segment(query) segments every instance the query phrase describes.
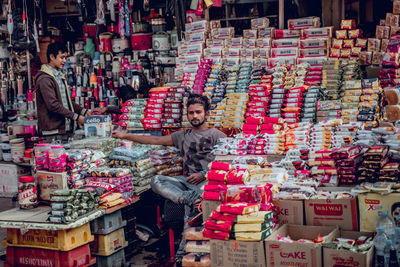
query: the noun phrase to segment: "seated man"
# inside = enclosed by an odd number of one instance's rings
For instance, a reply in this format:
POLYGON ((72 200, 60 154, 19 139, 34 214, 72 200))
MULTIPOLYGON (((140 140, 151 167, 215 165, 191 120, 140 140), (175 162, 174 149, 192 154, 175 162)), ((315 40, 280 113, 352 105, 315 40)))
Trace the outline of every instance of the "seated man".
POLYGON ((118 138, 125 139, 140 143, 157 145, 174 146, 178 148, 183 159, 183 168, 185 176, 173 177, 157 175, 152 178, 151 185, 153 191, 158 194, 174 202, 174 203, 192 206, 201 196, 201 186, 204 184, 206 171, 210 162, 214 160, 214 156, 211 152, 213 148, 217 143, 218 139, 227 136, 223 133, 215 128, 209 128, 206 121, 209 114, 209 101, 207 97, 199 95, 192 95, 188 97, 187 106, 187 117, 192 126, 190 129, 179 131, 167 136, 146 136, 123 133, 118 131, 113 131, 112 136, 118 138))

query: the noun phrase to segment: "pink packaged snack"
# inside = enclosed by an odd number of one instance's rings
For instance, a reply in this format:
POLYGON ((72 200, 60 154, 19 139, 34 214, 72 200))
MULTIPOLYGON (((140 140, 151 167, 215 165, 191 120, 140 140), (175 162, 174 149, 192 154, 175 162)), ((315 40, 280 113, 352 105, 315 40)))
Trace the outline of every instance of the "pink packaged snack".
POLYGON ((350 146, 348 147, 344 147, 337 149, 332 152, 330 156, 334 159, 336 160, 349 158, 360 153, 362 149, 360 146, 350 146))
POLYGON ((337 167, 338 174, 341 175, 353 175, 355 174, 357 170, 356 167, 337 167))
POLYGON ((362 162, 363 160, 362 153, 359 153, 359 154, 351 156, 351 157, 344 159, 338 160, 336 161, 336 165, 342 167, 349 167, 356 166, 362 162))

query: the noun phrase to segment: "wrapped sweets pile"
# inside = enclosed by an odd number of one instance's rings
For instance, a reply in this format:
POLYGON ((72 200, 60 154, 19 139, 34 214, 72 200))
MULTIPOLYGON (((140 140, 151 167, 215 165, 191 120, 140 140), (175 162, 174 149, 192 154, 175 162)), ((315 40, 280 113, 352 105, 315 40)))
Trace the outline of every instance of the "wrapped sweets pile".
POLYGON ((343 93, 342 102, 341 118, 343 122, 344 123, 348 123, 353 121, 357 121, 358 109, 361 93, 362 95, 362 87, 361 80, 350 80, 348 81, 344 81, 343 83, 342 90, 343 88, 342 95, 343 93))
POLYGON ((78 189, 58 190, 51 192, 51 211, 48 220, 53 223, 63 223, 72 222, 76 221, 79 217, 83 216, 97 208, 99 204, 100 198, 97 192, 110 192, 105 188, 99 188, 96 193, 89 189, 78 189))
POLYGON ((362 129, 363 125, 361 122, 352 122, 345 124, 341 124, 336 127, 336 135, 343 139, 343 142, 346 144, 351 144, 355 141, 357 137, 357 133, 362 129))
MULTIPOLYGON (((249 97, 247 93, 235 93, 233 94, 227 94, 227 102, 223 116, 223 120, 222 124, 224 128, 238 128, 236 129, 242 128, 243 123, 246 110, 246 107, 249 97)), ((216 113, 215 109, 209 113, 211 114, 215 111, 216 113)))
POLYGON ((266 114, 268 110, 270 98, 270 92, 271 88, 270 85, 263 85, 259 84, 261 85, 253 85, 249 86, 249 102, 247 102, 247 107, 245 117, 264 117, 266 114))
POLYGON ((371 130, 376 134, 379 135, 382 140, 383 140, 383 144, 389 146, 390 151, 392 156, 392 159, 395 160, 400 161, 400 142, 399 144, 400 136, 400 128, 398 127, 378 127, 371 130))
POLYGON ((340 184, 354 184, 358 183, 358 168, 362 161, 363 157, 362 148, 359 146, 347 146, 333 150, 330 157, 335 160, 335 164, 337 171, 340 184))
POLYGON ((341 20, 341 29, 336 31, 336 39, 332 39, 332 46, 330 56, 334 58, 342 58, 359 57, 363 48, 366 48, 365 42, 366 44, 366 39, 361 39, 362 35, 362 29, 356 29, 356 24, 354 19, 341 20))
POLYGON ((363 79, 362 82, 362 94, 360 98, 360 104, 359 102, 357 121, 361 121, 365 128, 370 128, 378 126, 382 116, 382 102, 383 100, 381 96, 383 90, 380 86, 378 79, 363 79))
POLYGON ((213 185, 223 185, 228 184, 232 185, 239 184, 244 184, 248 181, 249 177, 249 173, 248 173, 247 169, 235 169, 234 171, 232 165, 228 163, 218 162, 211 162, 210 166, 210 170, 207 172, 206 176, 208 184, 213 185))
POLYGON ((386 52, 383 58, 382 68, 379 73, 379 79, 383 88, 390 87, 394 87, 400 84, 400 67, 398 54, 400 51, 400 40, 397 36, 392 36, 388 42, 386 52))
POLYGON ((89 173, 90 177, 86 178, 86 183, 85 187, 98 185, 101 184, 109 186, 113 186, 113 192, 120 194, 113 197, 118 196, 118 198, 109 201, 107 201, 111 203, 102 203, 103 206, 107 206, 109 204, 113 204, 117 205, 124 202, 124 200, 128 202, 132 199, 134 195, 133 188, 132 180, 132 176, 129 169, 117 168, 102 167, 93 170, 89 173), (117 200, 121 203, 112 202, 117 200), (124 199, 121 201, 118 199, 124 199))
POLYGON ((236 89, 236 87, 239 75, 238 75, 240 67, 238 66, 240 65, 235 65, 233 66, 228 68, 228 74, 226 92, 227 94, 234 93, 235 93, 236 89))
POLYGON ((346 59, 342 60, 342 70, 343 68, 342 78, 344 81, 351 80, 358 80, 362 78, 362 72, 360 68, 359 59, 357 58, 353 58, 349 59, 346 59))
POLYGON ((179 156, 177 152, 174 147, 174 149, 160 150, 155 150, 151 151, 149 155, 152 162, 157 175, 174 176, 181 176, 183 171, 183 169, 182 165, 183 159, 179 156))
POLYGON ((212 64, 212 60, 208 59, 201 59, 196 75, 193 86, 192 87, 194 93, 197 94, 202 94, 204 90, 205 84, 209 75, 211 68, 212 64))
POLYGON ((314 151, 327 149, 332 148, 341 147, 343 143, 343 139, 341 136, 337 136, 335 132, 336 132, 336 127, 341 124, 341 120, 330 120, 328 121, 320 122, 316 124, 311 127, 311 131, 309 139, 310 151, 314 151))
POLYGON ((322 76, 322 82, 321 87, 324 88, 324 91, 327 97, 327 99, 334 100, 339 99, 341 85, 342 75, 342 61, 337 59, 331 59, 324 61, 323 65, 322 76))
POLYGON ((311 122, 313 123, 316 122, 317 106, 318 101, 323 98, 323 91, 321 87, 314 86, 309 88, 308 89, 304 94, 303 105, 301 112, 300 122, 311 122))
POLYGON ((309 137, 310 131, 312 124, 306 122, 304 123, 292 124, 288 124, 288 130, 284 132, 285 138, 285 144, 284 148, 285 150, 294 149, 308 149, 309 145, 309 137))
POLYGON ((255 85, 264 84, 265 81, 262 81, 265 79, 263 79, 267 73, 268 72, 264 69, 266 68, 253 68, 251 74, 251 80, 250 85, 255 85))
POLYGON ((300 118, 301 110, 303 106, 303 93, 309 88, 307 87, 301 86, 303 87, 296 87, 289 89, 287 95, 286 93, 286 97, 283 110, 284 111, 283 116, 284 117, 286 122, 289 123, 295 123, 299 122, 300 118))
POLYGON ((240 63, 240 67, 237 81, 236 86, 236 93, 247 93, 248 91, 248 87, 250 84, 251 75, 252 67, 251 63, 249 63, 246 62, 241 64, 240 63))
POLYGON ((242 202, 228 202, 218 206, 216 210, 212 212, 211 217, 204 224, 205 228, 202 235, 211 239, 229 240, 230 238, 241 241, 261 241, 266 239, 271 233, 271 228, 273 225, 273 211, 260 211, 259 204, 242 202))
POLYGON ((125 102, 123 107, 121 109, 122 114, 119 117, 119 126, 123 127, 124 128, 135 128, 135 129, 139 128, 143 128, 142 119, 144 119, 144 115, 143 115, 146 108, 147 103, 147 99, 132 99, 125 102))
POLYGON ((66 166, 68 177, 68 184, 70 188, 76 188, 80 187, 84 185, 84 178, 87 177, 87 172, 94 168, 101 166, 105 164, 105 157, 104 153, 100 151, 90 150, 71 150, 67 152, 67 168, 66 166))
POLYGON ((74 140, 72 141, 68 144, 70 149, 88 149, 97 150, 102 152, 107 156, 111 154, 113 148, 121 146, 120 145, 120 140, 114 138, 106 137, 102 138, 96 137, 90 137, 92 138, 87 138, 80 140, 74 140))
POLYGON ((182 119, 182 103, 183 99, 187 96, 188 92, 188 88, 182 86, 180 87, 172 87, 168 89, 167 97, 164 101, 164 109, 162 117, 160 121, 161 121, 162 128, 180 128, 182 119))
MULTIPOLYGON (((361 182, 377 182, 380 175, 381 170, 384 177, 385 174, 384 167, 389 161, 389 146, 373 146, 366 151, 363 156, 364 160, 359 168, 359 172, 358 181, 361 182)), ((388 175, 388 179, 385 178, 385 180, 391 180, 388 175)), ((398 177, 393 179, 394 181, 398 180, 398 177)), ((390 167, 387 169, 391 169, 390 167)))
POLYGON ((341 102, 336 100, 322 100, 317 102, 317 122, 321 122, 334 119, 339 119, 341 115, 341 102))
MULTIPOLYGON (((309 66, 307 69, 307 71, 305 79, 305 85, 310 86, 320 86, 322 81, 322 68, 325 58, 313 58, 312 60, 308 60, 307 63, 309 66)), ((325 42, 323 38, 322 40, 318 41, 323 43, 322 44, 325 42)), ((311 43, 315 42, 311 38, 311 43)), ((301 63, 301 58, 300 61, 301 63)))
POLYGON ((130 177, 129 177, 132 182, 133 186, 145 186, 149 184, 152 176, 156 173, 156 169, 150 158, 146 158, 141 160, 129 161, 118 160, 114 159, 110 161, 110 166, 113 168, 121 168, 128 169, 130 173, 130 177))
POLYGON ((335 160, 331 157, 332 149, 325 149, 309 153, 308 165, 310 168, 310 174, 312 178, 325 185, 337 185, 338 183, 337 174, 337 170, 335 166, 335 160))
POLYGON ((310 65, 307 63, 301 63, 296 66, 296 71, 295 69, 296 74, 295 83, 294 87, 298 87, 305 86, 305 80, 307 73, 307 69, 308 69, 310 65))
POLYGON ((290 74, 289 75, 286 66, 281 66, 279 65, 274 68, 272 84, 272 90, 270 106, 269 111, 269 117, 281 118, 282 116, 282 110, 286 95, 287 89, 286 87, 285 89, 286 75, 288 78, 288 83, 293 81, 293 86, 294 84, 294 77, 293 80, 290 74))
POLYGON ((243 134, 239 134, 232 138, 221 138, 218 140, 218 144, 214 147, 213 152, 214 155, 229 155, 227 154, 236 155, 242 155, 247 154, 247 150, 249 139, 250 141, 250 136, 248 135, 243 134))
POLYGON ((183 257, 182 262, 182 266, 194 266, 211 267, 210 250, 210 245, 209 238, 204 237, 203 234, 204 227, 202 226, 200 227, 191 227, 185 230, 184 234, 184 238, 186 241, 185 251, 187 254, 183 257))
POLYGON ((169 88, 167 87, 157 87, 150 89, 150 97, 147 101, 146 107, 144 115, 144 119, 142 121, 144 129, 151 130, 161 130, 161 118, 163 118, 164 108, 164 101, 167 97, 169 88))

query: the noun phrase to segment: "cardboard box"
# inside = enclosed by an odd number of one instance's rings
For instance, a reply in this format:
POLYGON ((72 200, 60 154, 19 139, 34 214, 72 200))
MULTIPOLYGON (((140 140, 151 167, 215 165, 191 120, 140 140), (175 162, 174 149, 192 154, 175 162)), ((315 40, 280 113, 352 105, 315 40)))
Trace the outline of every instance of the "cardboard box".
POLYGON ((305 200, 305 211, 306 225, 325 226, 339 226, 341 229, 348 230, 358 231, 358 226, 357 201, 355 197, 351 199, 313 199, 305 200))
POLYGON ((277 218, 279 225, 288 224, 304 225, 304 204, 303 200, 275 200, 274 198, 273 203, 276 207, 277 213, 277 218))
POLYGON ((22 167, 17 165, 13 163, 1 163, 0 166, 0 196, 3 197, 9 197, 14 196, 17 192, 18 194, 18 179, 20 176, 24 176, 32 174, 29 167, 22 167))
MULTIPOLYGON (((373 261, 374 249, 372 246, 367 253, 360 253, 354 252, 347 250, 339 250, 323 247, 323 259, 324 267, 328 267, 347 266, 351 267, 355 266, 372 267, 373 261)), ((347 231, 341 230, 338 237, 345 238, 356 239, 361 236, 370 236, 374 233, 347 231)))
POLYGON ((371 232, 376 232, 376 224, 378 216, 378 211, 388 211, 388 215, 393 219, 397 227, 400 227, 400 193, 393 193, 385 195, 374 193, 367 193, 363 194, 358 194, 358 199, 360 218, 360 231, 371 232))
POLYGON ((65 0, 46 0, 46 10, 48 14, 55 14, 60 13, 64 14, 68 12, 70 15, 73 14, 78 14, 78 10, 75 1, 71 0, 68 0, 68 4, 65 0))
POLYGON ((109 137, 111 133, 111 131, 112 121, 111 116, 105 115, 93 115, 95 116, 91 116, 85 117, 84 122, 84 126, 85 136, 88 137, 92 137, 96 136, 103 137, 109 137))
POLYGON ((59 173, 43 171, 37 171, 37 179, 39 192, 39 196, 40 200, 50 201, 50 193, 56 190, 63 189, 68 189, 67 178, 67 172, 59 173))
POLYGON ((290 235, 294 240, 303 239, 315 239, 318 235, 325 236, 327 241, 331 241, 334 237, 338 235, 338 228, 333 226, 306 226, 287 224, 283 225, 269 236, 265 242, 267 265, 271 267, 283 266, 322 267, 322 245, 315 243, 286 243, 277 241, 277 235, 284 236, 290 235))
POLYGON ((202 203, 203 223, 204 222, 209 218, 211 214, 221 203, 220 201, 207 200, 203 200, 202 203))
POLYGON ((233 240, 226 241, 220 240, 211 239, 210 248, 211 265, 221 267, 240 267, 244 266, 261 267, 266 267, 266 260, 265 256, 264 243, 263 241, 253 242, 248 242, 233 240))

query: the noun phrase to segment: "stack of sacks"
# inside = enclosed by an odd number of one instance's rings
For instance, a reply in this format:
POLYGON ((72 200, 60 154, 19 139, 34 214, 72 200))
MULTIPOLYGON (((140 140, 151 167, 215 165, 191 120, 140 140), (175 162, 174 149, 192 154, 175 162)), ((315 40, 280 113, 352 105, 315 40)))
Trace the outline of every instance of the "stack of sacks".
POLYGON ((307 71, 305 79, 305 85, 310 86, 320 86, 322 82, 322 75, 323 63, 325 59, 326 58, 318 58, 311 60, 307 61, 310 66, 307 69, 307 71))
POLYGON ((272 184, 272 186, 271 191, 276 192, 278 192, 281 186, 288 178, 288 173, 286 169, 282 168, 268 168, 264 167, 266 168, 255 168, 249 169, 250 179, 248 183, 248 185, 260 185, 268 183, 268 184, 272 184))
POLYGON ((362 72, 360 68, 359 59, 357 58, 352 58, 350 59, 343 59, 342 62, 342 68, 343 72, 342 74, 342 78, 344 81, 353 80, 358 80, 362 78, 362 72))
POLYGON ((389 162, 379 171, 379 175, 378 180, 384 182, 391 182, 398 183, 400 179, 400 163, 398 162, 389 162))
POLYGON ((298 87, 305 86, 305 79, 307 74, 307 70, 310 65, 307 63, 301 63, 296 66, 296 71, 295 69, 296 75, 294 87, 298 87))
POLYGON ((357 121, 358 112, 358 108, 360 100, 360 97, 362 93, 362 87, 361 80, 348 80, 350 81, 345 81, 344 80, 342 90, 343 88, 342 95, 343 93, 342 101, 342 105, 341 116, 343 123, 349 123, 355 121, 357 121))
POLYGON ((400 48, 400 40, 398 36, 392 36, 389 41, 386 52, 383 58, 382 67, 384 67, 380 70, 379 77, 380 81, 383 88, 390 87, 394 87, 400 84, 400 60, 399 56, 400 48))
POLYGON ((350 19, 346 20, 341 20, 341 29, 336 31, 336 39, 332 39, 332 47, 331 51, 330 56, 334 58, 342 58, 359 57, 362 49, 363 44, 365 43, 365 39, 360 39, 362 36, 362 29, 356 29, 356 24, 354 19, 350 19))
POLYGON ((92 170, 89 175, 91 176, 86 179, 87 182, 85 186, 86 187, 93 185, 102 183, 115 186, 113 192, 121 194, 120 198, 128 202, 133 198, 133 191, 132 176, 129 169, 117 168, 102 167, 92 170))
POLYGON ((206 174, 208 185, 223 185, 227 184, 231 185, 244 184, 248 181, 249 177, 249 173, 248 173, 247 169, 235 169, 234 171, 232 165, 228 163, 218 162, 212 162, 210 170, 206 174))
POLYGON ((342 65, 340 60, 336 59, 332 59, 328 60, 323 63, 322 78, 322 82, 321 87, 324 88, 324 92, 326 93, 328 99, 332 99, 334 100, 339 99, 340 91, 342 76, 342 65))
POLYGON ((210 250, 209 238, 203 236, 204 227, 191 227, 184 231, 184 239, 187 241, 185 250, 188 254, 185 255, 182 260, 182 267, 189 266, 194 266, 211 267, 210 250))
POLYGON ((388 146, 375 146, 370 148, 364 153, 363 158, 364 160, 358 170, 359 170, 358 181, 361 182, 377 182, 380 176, 380 172, 388 162, 390 153, 388 146))
POLYGON ((270 103, 269 116, 272 117, 280 118, 282 114, 282 109, 287 90, 287 89, 284 88, 285 79, 288 72, 286 66, 278 66, 274 68, 272 84, 272 92, 271 99, 270 103))
POLYGON ((244 120, 244 116, 246 111, 246 107, 249 97, 247 93, 235 93, 233 94, 228 94, 227 97, 227 103, 223 116, 224 116, 223 121, 223 127, 226 128, 234 128, 238 129, 242 128, 242 127, 244 120))
POLYGON ((164 110, 162 118, 160 121, 163 128, 181 128, 182 112, 182 104, 183 98, 187 96, 188 92, 188 87, 171 87, 168 91, 167 97, 164 101, 164 110))
POLYGON ((247 148, 249 139, 249 135, 239 134, 232 138, 221 138, 218 140, 218 144, 214 147, 213 152, 216 155, 226 155, 230 154, 235 155, 243 155, 247 154, 247 148))
POLYGON ((190 122, 188 121, 187 114, 187 105, 188 97, 184 97, 183 99, 182 108, 182 120, 181 124, 182 128, 190 128, 191 126, 190 122))
POLYGON ((356 139, 358 131, 362 128, 363 124, 360 122, 350 122, 350 123, 338 125, 336 131, 336 135, 341 137, 343 140, 345 144, 352 144, 356 139))
POLYGON ((321 98, 322 92, 322 88, 320 87, 311 87, 305 92, 304 96, 303 107, 301 116, 300 121, 303 122, 313 122, 313 124, 316 120, 317 108, 317 104, 318 102, 321 98))
POLYGON ((228 94, 235 93, 237 81, 239 76, 238 74, 240 67, 239 65, 235 65, 229 68, 228 67, 229 75, 228 73, 226 92, 228 94))
MULTIPOLYGON (((210 127, 223 127, 223 122, 225 118, 224 114, 225 114, 227 106, 227 99, 223 99, 222 101, 215 105, 217 106, 211 110, 210 109, 210 114, 208 122, 209 122, 210 127)), ((238 122, 241 123, 243 122, 242 115, 243 112, 232 112, 232 115, 236 115, 241 119, 238 119, 238 122)))
POLYGON ((246 63, 248 62, 240 64, 240 68, 236 85, 236 93, 247 93, 248 91, 248 87, 250 83, 252 67, 251 63, 246 63))
MULTIPOLYGON (((194 73, 183 73, 182 80, 180 86, 187 86, 191 88, 193 87, 196 75, 196 72, 192 72, 194 73)), ((194 68, 190 70, 192 70, 193 71, 198 71, 194 68)), ((178 76, 179 74, 178 75, 176 74, 175 76, 178 76)))
POLYGON ((90 137, 92 138, 87 138, 80 140, 74 140, 69 143, 70 150, 71 149, 91 149, 100 151, 104 153, 104 155, 108 156, 111 154, 112 150, 113 149, 120 146, 120 140, 115 138, 107 137, 102 138, 98 137, 90 137))
MULTIPOLYGON (((272 41, 271 56, 269 63, 270 67, 274 66, 278 62, 284 61, 288 61, 288 65, 296 65, 296 59, 299 54, 299 42, 300 32, 297 30, 282 30, 283 36, 280 38, 272 41), (293 33, 293 38, 284 38, 286 34, 290 35, 293 33)), ((279 31, 281 30, 276 30, 279 31)))
MULTIPOLYGON (((77 221, 78 217, 83 216, 92 211, 96 209, 99 205, 100 197, 93 192, 89 189, 71 189, 67 190, 56 190, 51 193, 51 208, 50 215, 48 220, 53 223, 64 223, 77 221)), ((105 188, 103 191, 107 191, 105 188)))
POLYGON ((150 97, 147 102, 145 113, 145 117, 142 121, 144 128, 150 130, 161 130, 161 118, 163 117, 164 107, 164 100, 167 98, 168 94, 169 87, 160 87, 156 88, 150 88, 150 97))
POLYGON ((285 150, 294 149, 308 149, 309 145, 309 136, 312 124, 307 122, 303 122, 305 123, 293 124, 288 124, 288 128, 289 128, 285 133, 285 150))
POLYGON ((377 127, 379 124, 382 114, 382 102, 383 100, 381 96, 382 92, 382 88, 380 86, 378 79, 363 79, 362 82, 362 94, 360 98, 360 104, 359 102, 357 121, 363 121, 364 127, 368 128, 377 127))
POLYGON ((183 159, 179 156, 175 150, 167 149, 169 150, 153 150, 149 155, 152 162, 157 173, 157 175, 174 176, 178 176, 182 175, 183 167, 182 168, 182 163, 183 159))
POLYGON ((210 218, 204 223, 205 229, 203 233, 204 236, 212 239, 229 240, 231 236, 236 240, 245 241, 261 241, 266 239, 271 233, 273 215, 273 211, 259 211, 259 204, 240 202, 230 202, 228 203, 222 204, 212 213, 210 218))
POLYGON ((210 75, 205 86, 206 86, 205 90, 202 95, 206 95, 210 100, 210 109, 212 110, 216 108, 218 104, 219 103, 224 99, 225 93, 227 74, 226 70, 224 66, 225 65, 218 64, 220 65, 213 65, 211 70, 210 75))
POLYGON ((287 200, 303 200, 312 198, 316 193, 316 188, 318 188, 319 184, 318 182, 312 179, 311 180, 306 178, 302 179, 298 179, 297 177, 294 179, 289 179, 284 183, 280 189, 281 190, 274 195, 274 199, 287 200))
MULTIPOLYGON (((266 143, 265 145, 264 152, 267 155, 280 155, 284 154, 285 150, 285 137, 284 133, 285 127, 283 124, 283 129, 280 131, 274 131, 274 133, 271 132, 273 131, 268 131, 271 133, 265 133, 262 135, 266 143)), ((282 124, 278 124, 278 127, 282 126, 282 124)))
POLYGON ((264 138, 254 137, 248 141, 247 152, 248 155, 264 155, 265 153, 265 148, 267 144, 267 143, 264 138))
POLYGON ((308 154, 308 150, 293 149, 288 150, 284 158, 280 161, 280 165, 284 167, 287 171, 289 175, 294 176, 296 170, 302 170, 300 171, 306 170, 308 166, 307 167, 308 154), (303 154, 300 152, 303 152, 306 151, 307 153, 303 154))
POLYGON ((253 85, 249 86, 249 101, 247 104, 247 111, 245 115, 247 117, 264 117, 268 109, 270 98, 270 89, 271 89, 270 85, 253 85))
POLYGON ((349 146, 336 149, 331 153, 331 157, 335 160, 335 164, 336 166, 340 184, 354 184, 358 183, 358 168, 363 159, 362 147, 358 146, 349 146))
POLYGON ((196 75, 194 84, 192 88, 194 93, 197 94, 202 94, 204 90, 205 84, 210 72, 212 64, 212 60, 206 59, 202 59, 199 65, 196 75))
POLYGON ((121 108, 122 115, 120 115, 119 120, 119 126, 123 127, 124 128, 143 128, 143 125, 141 120, 144 119, 144 115, 143 115, 146 107, 147 101, 147 99, 132 99, 127 101, 126 101, 123 108, 121 108))
POLYGON ((318 150, 314 152, 310 152, 308 156, 309 157, 308 161, 308 165, 310 168, 310 174, 314 180, 315 180, 326 186, 338 186, 338 175, 335 163, 335 159, 331 158, 331 154, 334 150, 327 148, 329 149, 318 150))
POLYGON ((321 122, 311 127, 311 131, 309 140, 310 150, 314 152, 320 150, 328 149, 332 147, 341 147, 343 139, 342 138, 336 139, 336 126, 341 124, 341 120, 329 120, 331 121, 321 122))
POLYGON ((148 184, 149 182, 149 176, 153 175, 155 171, 154 165, 149 158, 146 158, 146 159, 131 161, 122 160, 118 160, 112 159, 109 164, 111 168, 120 168, 129 169, 130 173, 131 173, 130 178, 131 181, 133 181, 133 185, 138 186, 143 186, 148 184), (136 177, 132 177, 133 174, 136 177))
POLYGON ((341 114, 341 102, 336 100, 326 100, 322 101, 317 101, 317 122, 322 122, 328 120, 332 120, 340 118, 341 114))
POLYGON ((261 121, 260 122, 260 133, 263 134, 272 134, 284 131, 286 129, 286 125, 285 120, 281 118, 269 117, 263 117, 261 121))
POLYGON ((388 104, 385 108, 387 117, 390 122, 395 122, 400 120, 400 89, 398 88, 386 88, 385 91, 385 97, 388 104))
POLYGON ((283 115, 287 123, 298 123, 300 119, 301 110, 303 106, 303 96, 304 92, 306 92, 308 88, 307 86, 303 86, 301 87, 293 88, 289 89, 288 94, 287 92, 285 102, 284 104, 285 108, 283 109, 284 113, 283 115))

